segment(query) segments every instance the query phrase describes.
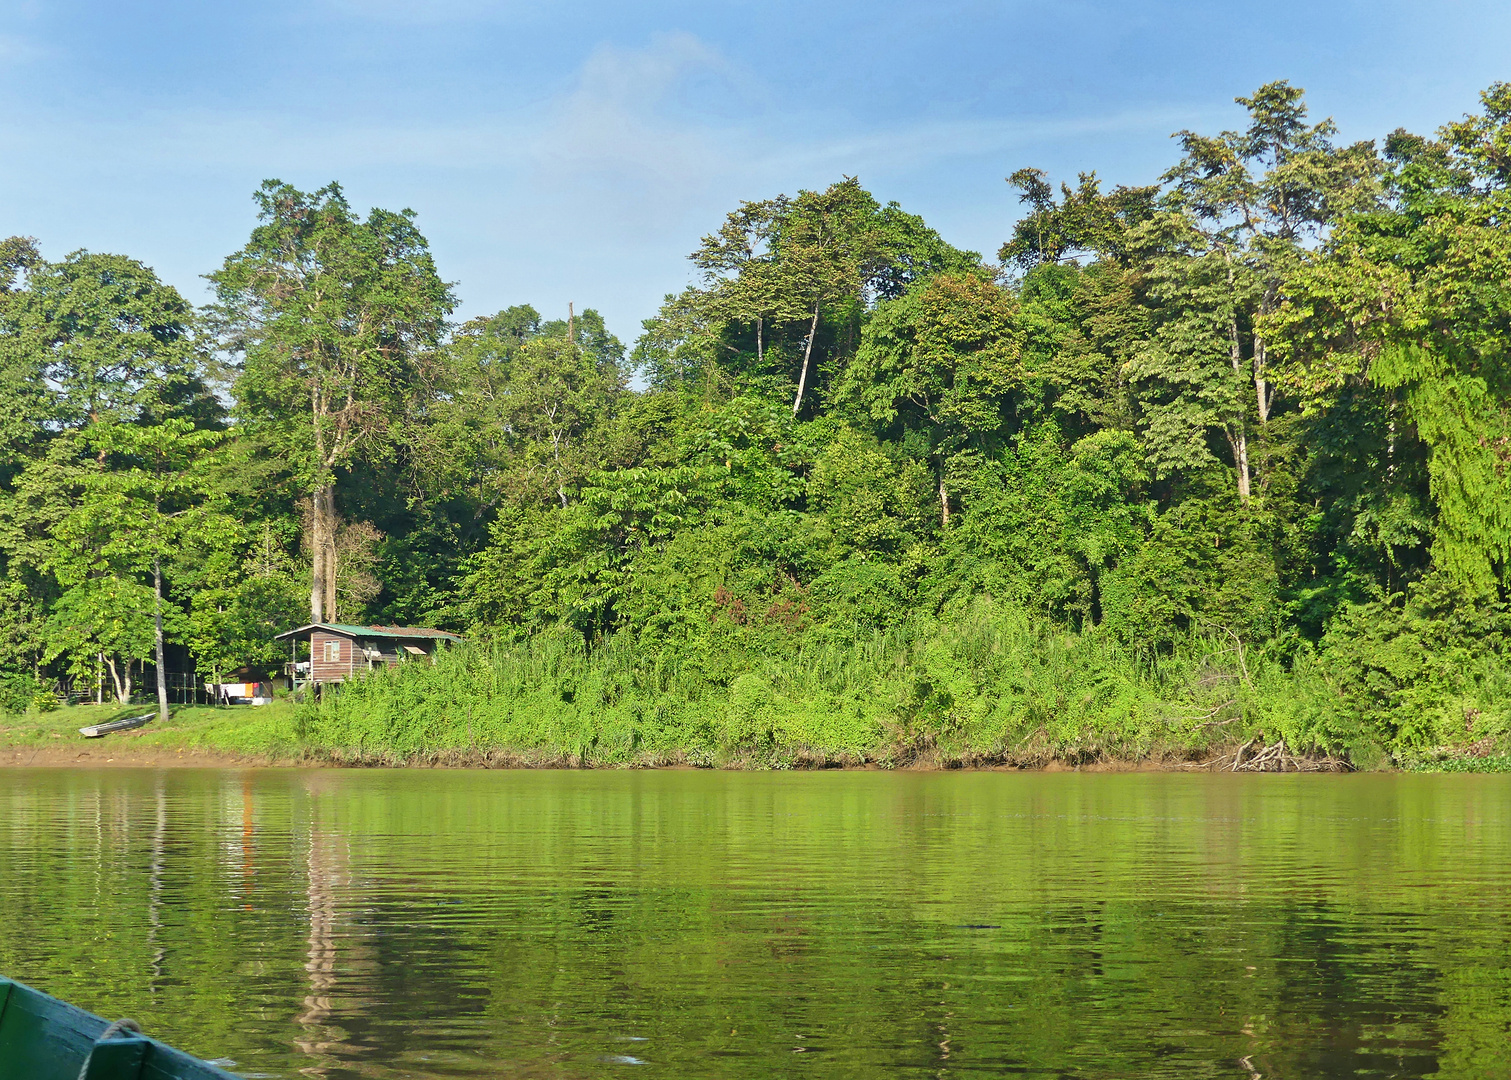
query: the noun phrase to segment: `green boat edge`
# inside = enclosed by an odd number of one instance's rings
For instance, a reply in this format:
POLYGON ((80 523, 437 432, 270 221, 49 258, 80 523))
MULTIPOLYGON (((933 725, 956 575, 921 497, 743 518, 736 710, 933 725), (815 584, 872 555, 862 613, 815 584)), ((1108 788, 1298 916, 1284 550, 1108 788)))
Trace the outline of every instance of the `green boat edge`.
POLYGON ((16 981, 0 976, 0 1080, 239 1080, 235 1075, 151 1038, 127 1032, 101 1041, 110 1025, 105 1019, 16 981))

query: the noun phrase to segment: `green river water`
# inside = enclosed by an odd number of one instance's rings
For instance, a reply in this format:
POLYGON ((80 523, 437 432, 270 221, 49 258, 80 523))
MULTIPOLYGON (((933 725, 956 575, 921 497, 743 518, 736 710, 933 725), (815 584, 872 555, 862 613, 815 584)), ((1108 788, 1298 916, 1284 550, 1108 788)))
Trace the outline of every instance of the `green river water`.
POLYGON ((152 1034, 248 1077, 1265 1077, 1511 1077, 1511 776, 1237 776, 1144 774, 577 772, 4 769, 0 783, 0 971, 108 1017, 133 1016, 152 1034))

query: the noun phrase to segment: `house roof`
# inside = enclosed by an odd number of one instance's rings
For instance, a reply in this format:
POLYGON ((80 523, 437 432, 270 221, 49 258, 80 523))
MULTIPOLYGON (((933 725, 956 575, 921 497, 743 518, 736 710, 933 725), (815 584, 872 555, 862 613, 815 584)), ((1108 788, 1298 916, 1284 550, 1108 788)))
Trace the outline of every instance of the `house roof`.
POLYGON ((274 640, 307 639, 316 631, 324 631, 352 638, 425 639, 437 639, 459 642, 463 639, 449 632, 433 629, 390 626, 365 626, 349 624, 315 623, 276 635, 274 640))

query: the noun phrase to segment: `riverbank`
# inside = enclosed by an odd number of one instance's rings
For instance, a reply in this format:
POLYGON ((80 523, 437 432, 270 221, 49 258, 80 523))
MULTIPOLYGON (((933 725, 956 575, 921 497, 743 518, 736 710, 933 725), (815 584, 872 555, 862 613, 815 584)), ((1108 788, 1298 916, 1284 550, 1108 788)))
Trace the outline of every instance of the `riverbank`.
MULTIPOLYGON (((246 731, 253 707, 175 706, 166 722, 154 720, 145 727, 95 738, 85 738, 78 729, 144 713, 151 705, 87 704, 15 716, 0 716, 0 766, 69 766, 94 767, 107 765, 215 767, 282 764, 285 756, 267 748, 234 745, 246 731)), ((283 702, 264 707, 287 717, 294 706, 283 702)))
POLYGON ((78 728, 142 713, 144 706, 80 705, 45 713, 0 718, 0 767, 70 767, 225 768, 229 767, 535 769, 648 768, 672 769, 807 770, 1142 771, 1328 772, 1367 770, 1511 772, 1511 756, 1486 745, 1457 748, 1402 761, 1379 757, 1363 763, 1323 752, 1293 753, 1280 738, 1267 743, 1259 736, 1233 740, 1216 735, 1205 742, 1152 747, 1141 755, 1071 753, 951 752, 936 745, 919 746, 904 758, 892 744, 850 752, 824 752, 801 746, 730 747, 723 755, 646 749, 630 755, 593 755, 549 745, 526 747, 486 744, 406 749, 369 745, 323 745, 308 736, 318 708, 280 700, 268 706, 176 707, 167 721, 99 738, 85 738, 78 728))
POLYGON ((622 633, 591 642, 575 632, 545 631, 518 641, 476 642, 445 649, 432 660, 367 672, 312 700, 278 700, 264 707, 179 707, 169 720, 93 742, 80 738, 77 728, 141 712, 143 707, 86 706, 0 719, 0 759, 108 762, 121 754, 158 762, 200 755, 235 763, 358 766, 612 768, 667 767, 756 769, 1157 768, 1287 771, 1408 769, 1499 770, 1511 761, 1511 674, 1497 643, 1456 648, 1450 665, 1421 645, 1422 633, 1398 634, 1365 649, 1361 643, 1254 650, 1226 631, 1190 635, 1166 648, 1137 648, 1100 629, 1076 632, 1023 608, 980 600, 943 616, 923 616, 871 633, 790 632, 780 625, 711 625, 700 633, 660 638, 622 633))
MULTIPOLYGON (((572 745, 537 730, 534 744, 519 738, 503 741, 478 708, 460 707, 463 719, 456 732, 430 726, 431 745, 331 726, 353 713, 380 684, 373 679, 347 687, 318 705, 281 700, 265 706, 175 706, 166 722, 155 720, 141 728, 96 738, 84 737, 78 729, 142 713, 148 706, 80 705, 0 721, 0 766, 95 766, 202 767, 250 766, 470 768, 570 768, 881 769, 1085 769, 1116 771, 1231 767, 1237 747, 1220 743, 1152 746, 1139 755, 1036 746, 1016 751, 940 747, 938 732, 918 732, 905 747, 883 736, 870 745, 824 748, 767 737, 742 744, 725 736, 722 745, 662 746, 639 745, 625 753, 603 734, 612 734, 612 715, 599 718, 598 731, 572 745)), ((1343 771, 1351 766, 1329 755, 1287 756, 1290 771, 1343 771)), ((1253 762, 1264 748, 1255 745, 1247 756, 1253 762)), ((423 716, 412 714, 411 723, 423 724, 423 716)))

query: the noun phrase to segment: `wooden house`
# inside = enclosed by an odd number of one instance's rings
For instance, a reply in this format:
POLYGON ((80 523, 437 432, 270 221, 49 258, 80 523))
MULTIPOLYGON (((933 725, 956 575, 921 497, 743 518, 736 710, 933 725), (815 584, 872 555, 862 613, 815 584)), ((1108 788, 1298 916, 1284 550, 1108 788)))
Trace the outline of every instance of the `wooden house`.
POLYGON ((356 674, 384 666, 394 666, 407 660, 430 658, 440 642, 459 642, 461 638, 448 632, 430 629, 392 626, 365 626, 321 623, 303 626, 276 636, 275 640, 293 643, 304 640, 310 641, 310 659, 307 679, 295 679, 318 684, 338 683, 356 674))

